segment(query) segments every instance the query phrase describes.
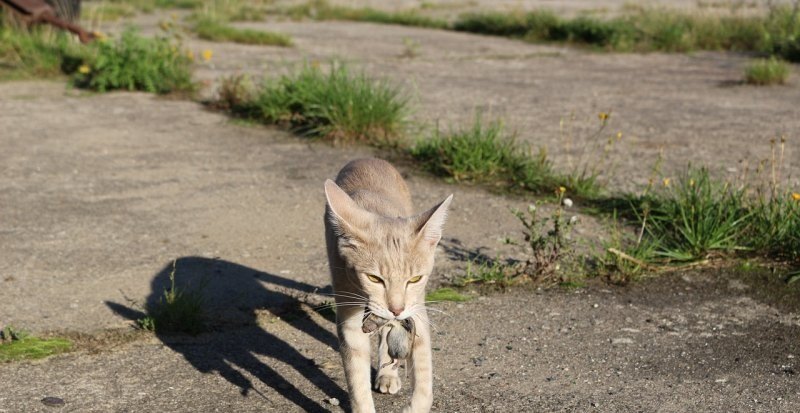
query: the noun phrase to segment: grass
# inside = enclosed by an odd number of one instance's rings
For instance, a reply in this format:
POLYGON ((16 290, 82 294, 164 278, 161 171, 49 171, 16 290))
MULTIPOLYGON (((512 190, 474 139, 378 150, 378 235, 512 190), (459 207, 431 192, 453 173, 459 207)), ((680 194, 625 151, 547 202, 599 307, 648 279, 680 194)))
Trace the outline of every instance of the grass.
POLYGON ((502 287, 513 284, 513 279, 512 268, 505 263, 499 260, 481 261, 473 260, 468 263, 464 277, 455 280, 454 284, 457 286, 464 286, 470 284, 492 285, 502 287))
POLYGON ((192 28, 199 38, 206 40, 222 42, 230 42, 255 45, 271 45, 287 47, 292 45, 291 38, 283 34, 272 32, 248 29, 242 29, 236 28, 220 20, 209 18, 201 18, 194 23, 192 28))
POLYGON ((368 22, 430 28, 444 29, 448 28, 448 23, 442 20, 424 16, 413 10, 394 12, 381 11, 370 8, 354 8, 330 5, 327 1, 321 0, 310 1, 310 2, 285 9, 283 13, 295 19, 304 18, 313 18, 319 20, 342 20, 368 22))
POLYGON ((43 27, 28 30, 5 23, 0 23, 0 77, 10 79, 70 76, 75 86, 101 92, 112 90, 138 90, 161 94, 178 92, 189 93, 196 89, 191 77, 192 58, 186 54, 177 40, 169 37, 148 38, 140 36, 134 29, 125 30, 117 39, 103 39, 87 45, 77 44, 65 34, 55 32, 43 27))
POLYGON ((179 43, 167 37, 153 38, 142 37, 133 29, 127 29, 117 40, 109 40, 92 43, 92 52, 79 67, 73 69, 75 84, 80 87, 102 92, 113 90, 138 90, 161 94, 177 92, 193 92, 196 86, 191 77, 191 67, 193 58, 184 51, 179 43))
POLYGON ((269 124, 282 124, 302 135, 340 142, 362 142, 378 146, 395 146, 402 137, 408 112, 408 99, 398 88, 385 81, 371 79, 362 73, 352 73, 345 65, 335 63, 327 72, 314 65, 305 65, 299 70, 276 79, 268 80, 255 87, 244 77, 229 78, 222 82, 220 97, 216 104, 229 111, 236 116, 269 124))
POLYGON ((126 3, 110 3, 102 2, 100 3, 89 3, 85 5, 86 9, 82 11, 82 14, 86 20, 93 22, 107 22, 116 21, 121 19, 131 17, 135 15, 138 9, 126 3))
POLYGON ((41 338, 33 337, 9 326, 0 331, 0 363, 23 360, 39 359, 71 350, 72 343, 67 339, 55 337, 51 338, 41 338))
POLYGON ((658 201, 643 213, 643 219, 649 219, 646 223, 646 230, 652 241, 657 243, 656 254, 674 261, 688 261, 700 259, 715 251, 728 252, 745 247, 741 243, 746 221, 750 215, 745 206, 745 191, 712 179, 707 169, 691 169, 676 182, 665 181, 665 190, 658 194, 658 201))
POLYGON ((772 6, 767 16, 749 16, 690 13, 662 8, 632 6, 621 16, 609 19, 581 16, 573 18, 561 18, 548 11, 467 14, 460 17, 453 25, 454 30, 521 38, 533 42, 565 42, 590 46, 611 51, 650 51, 683 52, 695 50, 719 50, 754 51, 772 54, 794 61, 800 60, 800 48, 795 40, 800 36, 800 17, 796 9, 785 6, 772 6))
POLYGON ((86 50, 70 41, 67 35, 44 28, 35 28, 30 31, 3 23, 0 15, 0 79, 19 79, 42 78, 62 76, 66 70, 76 66, 88 54, 86 50))
POLYGON ((457 182, 466 182, 486 184, 517 190, 521 189, 541 193, 550 191, 559 186, 560 180, 553 172, 544 150, 539 150, 537 154, 532 154, 531 149, 518 143, 513 135, 506 133, 501 122, 495 121, 485 123, 478 114, 470 127, 443 134, 437 130, 433 137, 419 140, 410 150, 411 157, 425 169, 435 175, 445 177, 457 182))
POLYGON ((194 335, 199 334, 207 330, 205 307, 205 300, 203 292, 205 284, 203 283, 191 289, 176 285, 175 275, 178 263, 174 262, 172 271, 169 276, 170 286, 164 290, 162 295, 157 302, 146 306, 146 316, 141 319, 137 320, 137 324, 143 329, 161 334, 166 333, 185 333, 194 335))
POLYGON ((766 59, 758 59, 746 67, 745 72, 745 82, 749 84, 758 85, 781 85, 786 83, 790 72, 790 68, 788 64, 773 57, 766 59))
POLYGON ((638 207, 639 225, 644 229, 635 248, 648 253, 651 262, 665 263, 697 261, 716 256, 730 256, 735 255, 773 257, 779 259, 800 260, 800 194, 783 189, 773 183, 766 191, 744 184, 736 185, 714 179, 706 168, 691 169, 675 183, 665 180, 662 188, 652 194, 651 198, 638 207))
POLYGON ((431 301, 436 302, 444 301, 459 302, 469 301, 470 297, 462 294, 452 288, 440 288, 431 292, 426 295, 426 301, 431 302, 431 301))
POLYGON ((293 18, 312 18, 320 20, 347 20, 443 29, 517 38, 532 42, 562 42, 593 47, 599 50, 630 52, 662 51, 667 52, 685 52, 695 50, 716 50, 753 51, 778 56, 790 61, 800 61, 800 9, 786 5, 773 5, 765 16, 749 16, 733 13, 724 16, 718 13, 688 12, 655 7, 627 6, 622 15, 608 19, 583 15, 572 18, 563 18, 547 10, 468 13, 460 16, 453 22, 427 17, 415 9, 393 12, 380 11, 369 8, 356 8, 333 6, 325 1, 318 0, 285 9, 283 13, 293 18))

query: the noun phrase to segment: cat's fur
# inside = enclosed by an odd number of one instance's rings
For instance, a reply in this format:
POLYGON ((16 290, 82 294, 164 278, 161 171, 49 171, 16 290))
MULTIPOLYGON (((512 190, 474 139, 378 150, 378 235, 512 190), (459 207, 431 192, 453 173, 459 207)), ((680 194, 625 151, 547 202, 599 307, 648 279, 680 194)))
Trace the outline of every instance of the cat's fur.
MULTIPOLYGON (((416 332, 409 364, 412 380, 411 403, 405 407, 404 412, 420 413, 429 411, 432 403, 432 368, 430 330, 425 304, 425 286, 433 267, 435 250, 440 238, 452 195, 433 208, 419 215, 413 215, 410 193, 402 177, 392 165, 380 159, 361 159, 350 162, 339 172, 336 181, 327 180, 324 185, 327 202, 325 218, 327 248, 337 308, 337 331, 353 412, 375 412, 370 383, 370 338, 362 329, 365 310, 383 318, 393 320, 413 318, 416 332)), ((387 328, 381 327, 378 351, 378 372, 374 388, 383 393, 398 393, 401 384, 397 369, 392 368, 386 345, 387 328)))

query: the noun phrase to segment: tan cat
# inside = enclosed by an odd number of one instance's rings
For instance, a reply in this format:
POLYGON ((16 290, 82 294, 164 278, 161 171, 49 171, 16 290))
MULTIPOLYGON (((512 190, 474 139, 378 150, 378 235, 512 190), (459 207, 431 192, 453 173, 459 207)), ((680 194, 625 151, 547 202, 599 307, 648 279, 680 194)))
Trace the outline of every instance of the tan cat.
MULTIPOLYGON (((412 401, 402 411, 417 413, 428 412, 432 404, 432 368, 430 330, 425 304, 425 287, 433 267, 435 250, 440 238, 452 195, 430 210, 418 215, 413 215, 410 193, 402 177, 392 165, 380 159, 361 159, 350 162, 339 173, 335 182, 328 179, 324 184, 327 201, 325 220, 327 248, 337 308, 337 331, 353 412, 375 412, 370 383, 370 338, 362 327, 365 316, 372 314, 387 320, 412 320, 415 332, 409 358, 409 368, 412 374, 412 401)), ((399 391, 401 384, 397 369, 390 356, 386 341, 390 322, 381 326, 377 376, 375 386, 379 392, 394 394, 399 391)))

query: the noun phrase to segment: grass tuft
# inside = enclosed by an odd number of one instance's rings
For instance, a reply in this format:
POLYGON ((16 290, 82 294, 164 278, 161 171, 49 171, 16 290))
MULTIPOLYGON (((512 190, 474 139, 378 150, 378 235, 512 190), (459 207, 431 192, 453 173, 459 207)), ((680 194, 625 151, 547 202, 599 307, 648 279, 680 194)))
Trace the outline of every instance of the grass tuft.
POLYGON ((354 74, 344 65, 334 64, 326 74, 318 66, 308 65, 297 71, 275 80, 268 80, 254 90, 249 90, 241 76, 224 80, 220 90, 234 93, 221 94, 223 106, 236 116, 269 124, 282 124, 303 135, 336 141, 369 143, 378 146, 394 146, 402 135, 408 111, 408 100, 400 90, 384 81, 374 80, 363 74, 354 74))
POLYGON ((80 67, 71 69, 77 86, 101 92, 120 89, 125 90, 138 90, 162 94, 176 92, 190 92, 196 89, 191 77, 191 66, 193 58, 181 49, 180 44, 168 38, 146 38, 139 36, 135 29, 126 29, 116 41, 109 40, 92 43, 92 53, 80 67))
POLYGON ((207 330, 205 307, 205 299, 203 293, 205 283, 191 289, 177 286, 175 278, 177 263, 173 261, 173 268, 170 274, 170 287, 165 289, 158 302, 148 305, 146 309, 147 314, 144 318, 137 320, 137 324, 144 330, 153 331, 157 333, 185 333, 194 335, 199 334, 207 330))
POLYGON ((559 185, 553 173, 545 151, 541 150, 533 156, 529 148, 518 143, 512 135, 506 133, 501 122, 495 121, 485 124, 479 114, 475 119, 471 127, 442 134, 438 130, 432 138, 420 140, 410 151, 411 156, 430 172, 438 176, 448 177, 458 182, 471 182, 502 186, 512 189, 522 189, 537 192, 548 192, 559 185))
POLYGON ((460 293, 452 288, 440 288, 431 292, 426 295, 426 301, 431 302, 431 301, 436 302, 443 301, 460 302, 469 301, 471 298, 468 296, 460 293))
POLYGON ((746 67, 745 72, 745 82, 749 84, 758 85, 768 85, 785 84, 788 78, 790 71, 789 65, 783 61, 773 57, 766 59, 758 59, 746 67))
POLYGON ((66 34, 54 32, 46 28, 38 27, 28 30, 3 24, 0 18, 0 79, 22 79, 60 76, 71 67, 78 67, 75 63, 82 61, 88 52, 80 46, 71 41, 66 34))
POLYGON ((193 30, 201 39, 222 42, 231 42, 244 44, 261 45, 271 45, 287 47, 292 45, 291 38, 283 34, 279 33, 248 29, 240 29, 229 25, 220 20, 211 18, 201 18, 194 23, 193 30))
POLYGON ((72 344, 68 339, 55 337, 46 339, 33 337, 24 332, 17 330, 10 326, 6 326, 0 333, 0 363, 22 360, 39 359, 71 350, 72 344))
POLYGON ((368 22, 430 28, 444 29, 448 27, 448 22, 424 16, 412 10, 393 12, 388 12, 367 8, 352 8, 332 5, 323 0, 316 0, 289 8, 284 13, 296 19, 304 17, 320 20, 342 20, 368 22))

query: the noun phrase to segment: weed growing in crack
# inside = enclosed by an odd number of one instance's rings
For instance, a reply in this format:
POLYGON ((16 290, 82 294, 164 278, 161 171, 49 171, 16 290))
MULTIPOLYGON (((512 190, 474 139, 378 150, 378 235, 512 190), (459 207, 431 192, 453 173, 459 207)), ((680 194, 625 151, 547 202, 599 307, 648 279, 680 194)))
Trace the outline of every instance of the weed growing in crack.
POLYGON ((380 147, 393 147, 398 145, 407 122, 408 99, 401 90, 385 81, 371 79, 362 73, 354 74, 343 64, 334 64, 326 73, 316 65, 312 64, 276 80, 267 80, 250 91, 245 78, 237 77, 224 79, 220 89, 223 105, 235 116, 270 124, 285 125, 301 135, 340 142, 361 142, 380 147))
POLYGON ((565 196, 566 188, 561 187, 555 192, 558 205, 550 217, 540 217, 540 208, 531 203, 526 212, 516 210, 512 211, 524 227, 524 240, 528 248, 529 256, 517 271, 516 279, 522 277, 533 280, 557 280, 557 275, 563 261, 574 252, 574 246, 570 238, 571 233, 578 221, 577 216, 565 217, 565 210, 573 207, 573 201, 565 196))
POLYGON ((540 193, 556 185, 562 180, 553 173, 545 151, 540 149, 534 156, 528 147, 517 142, 514 135, 506 132, 501 121, 492 121, 485 124, 480 114, 475 117, 471 127, 443 133, 437 130, 433 137, 419 140, 410 151, 412 158, 421 163, 424 168, 435 175, 446 177, 458 182, 470 182, 504 187, 513 190, 527 190, 540 193))
POLYGON ((749 84, 761 86, 772 85, 781 85, 786 83, 791 69, 787 63, 774 57, 766 59, 758 59, 746 67, 745 72, 745 82, 749 84))
POLYGON ((7 362, 30 359, 38 359, 65 352, 70 350, 72 344, 68 339, 56 337, 46 338, 40 338, 32 336, 26 332, 15 328, 12 326, 7 326, 0 331, 0 362, 7 362))
POLYGON ((103 92, 111 90, 138 90, 162 94, 176 92, 193 92, 196 86, 191 77, 191 67, 194 56, 184 51, 178 41, 169 37, 147 38, 140 36, 133 28, 123 32, 118 39, 98 41, 91 44, 92 52, 74 72, 74 81, 77 86, 103 92))
POLYGON ((194 335, 204 332, 207 328, 205 310, 205 297, 203 293, 206 283, 202 282, 193 288, 177 286, 175 277, 178 261, 174 261, 172 270, 169 276, 170 286, 164 289, 163 294, 156 303, 148 304, 145 310, 147 315, 136 322, 141 329, 162 333, 185 333, 194 335))
POLYGON ((473 260, 468 262, 464 277, 458 278, 454 281, 455 285, 461 287, 471 284, 491 285, 503 287, 511 284, 514 277, 513 271, 511 267, 498 259, 494 260, 488 261, 473 260))

